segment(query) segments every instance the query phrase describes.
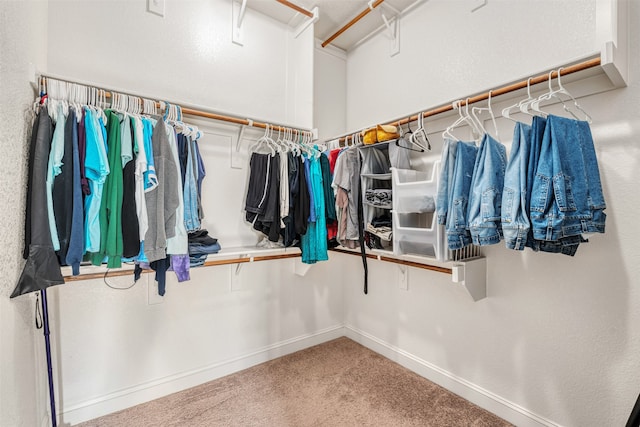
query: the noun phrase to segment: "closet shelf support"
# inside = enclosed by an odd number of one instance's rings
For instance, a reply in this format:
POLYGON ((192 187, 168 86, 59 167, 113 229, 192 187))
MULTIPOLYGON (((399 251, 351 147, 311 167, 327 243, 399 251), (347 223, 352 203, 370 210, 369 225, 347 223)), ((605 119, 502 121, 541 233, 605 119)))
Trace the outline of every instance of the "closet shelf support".
POLYGON ((247 119, 248 125, 241 125, 238 133, 236 141, 235 146, 231 151, 231 168, 236 169, 242 169, 246 162, 243 158, 242 160, 240 154, 240 149, 246 128, 253 126, 253 122, 251 119, 247 119))
MULTIPOLYGON (((381 17, 384 25, 387 31, 387 36, 390 41, 390 56, 392 57, 396 55, 400 52, 399 36, 400 24, 400 12, 396 9, 384 3, 379 8, 381 17), (385 9, 388 9, 392 11, 394 15, 389 19, 385 13, 385 9)), ((376 0, 369 0, 368 4, 370 9, 373 10, 375 6, 374 5, 376 0)))
POLYGON ((466 261, 463 263, 455 264, 452 268, 452 281, 461 285, 471 297, 474 302, 483 299, 487 297, 487 277, 486 258, 479 258, 466 261))
POLYGON ((232 42, 240 46, 243 46, 243 37, 242 24, 246 10, 247 0, 242 0, 242 3, 234 1, 232 4, 232 42))
POLYGON ((308 18, 295 29, 294 37, 297 38, 308 28, 314 24, 319 20, 319 11, 318 7, 314 7, 308 16, 308 18))

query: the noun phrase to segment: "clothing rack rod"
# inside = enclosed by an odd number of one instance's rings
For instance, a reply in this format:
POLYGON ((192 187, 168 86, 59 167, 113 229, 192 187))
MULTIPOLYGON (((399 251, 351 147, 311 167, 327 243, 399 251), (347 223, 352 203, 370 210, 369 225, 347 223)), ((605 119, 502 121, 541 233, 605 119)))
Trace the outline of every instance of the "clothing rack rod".
POLYGON ((275 0, 278 2, 290 8, 295 10, 300 13, 310 18, 313 18, 313 13, 287 0, 275 0))
MULTIPOLYGON (((290 253, 288 254, 270 255, 246 257, 226 259, 205 261, 204 267, 234 264, 238 264, 259 261, 265 261, 301 257, 301 253, 290 253)), ((106 276, 104 272, 82 274, 75 276, 64 276, 65 282, 80 281, 105 278, 132 275, 134 270, 128 269, 115 269, 112 271, 108 271, 106 276)), ((155 272, 152 270, 143 270, 143 274, 155 272)))
MULTIPOLYGON (((414 267, 427 270, 448 274, 452 274, 452 269, 450 268, 442 267, 426 264, 400 259, 393 258, 386 256, 380 256, 373 254, 367 253, 366 257, 371 259, 375 259, 386 262, 414 267)), ((332 248, 330 251, 342 253, 356 256, 361 257, 361 253, 343 249, 336 248, 332 248)))
MULTIPOLYGON (((461 100, 460 107, 464 107, 468 104, 472 104, 486 100, 488 100, 490 93, 492 98, 496 96, 502 95, 522 89, 526 88, 528 84, 533 85, 545 82, 549 80, 549 75, 552 79, 558 77, 558 71, 554 70, 549 72, 495 89, 461 100)), ((564 76, 595 67, 601 65, 601 58, 597 57, 569 66, 560 68, 560 76, 564 76)), ((425 118, 453 110, 452 102, 421 113, 425 118)), ((386 123, 386 124, 400 126, 418 120, 419 113, 404 118, 386 123)), ((355 131, 339 137, 339 141, 343 142, 347 137, 360 131, 355 131)))
MULTIPOLYGON (((206 111, 202 109, 187 107, 181 107, 182 113, 188 115, 223 121, 240 125, 249 126, 264 129, 268 126, 275 131, 296 130, 303 132, 311 132, 307 129, 294 128, 290 126, 282 125, 275 125, 270 123, 247 119, 206 111)), ((112 92, 139 97, 142 104, 142 98, 151 99, 155 98, 114 89, 108 89, 89 83, 79 82, 55 76, 49 76, 42 73, 41 78, 45 80, 48 78, 69 83, 73 83, 93 88, 105 90, 107 99, 111 97, 112 92)), ((161 108, 161 103, 155 100, 157 108, 161 108)), ((173 105, 180 105, 180 103, 168 102, 173 105)))
POLYGON ((356 23, 369 13, 375 8, 381 4, 385 0, 376 0, 376 1, 360 13, 354 18, 337 31, 321 44, 323 48, 330 44, 334 40, 356 23))

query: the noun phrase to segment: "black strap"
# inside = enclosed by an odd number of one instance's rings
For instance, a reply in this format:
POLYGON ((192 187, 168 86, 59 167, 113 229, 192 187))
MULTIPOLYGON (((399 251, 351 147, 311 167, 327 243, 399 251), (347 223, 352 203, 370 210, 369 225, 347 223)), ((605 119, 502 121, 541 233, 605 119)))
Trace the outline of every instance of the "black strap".
POLYGON ((35 324, 37 329, 42 329, 43 325, 43 321, 42 314, 40 310, 40 303, 39 301, 40 297, 40 293, 37 293, 36 296, 35 318, 35 324))
POLYGON ((358 209, 358 222, 359 240, 360 248, 364 271, 364 294, 368 294, 368 269, 364 236, 364 221, 363 206, 362 197, 363 199, 361 180, 359 180, 358 209))

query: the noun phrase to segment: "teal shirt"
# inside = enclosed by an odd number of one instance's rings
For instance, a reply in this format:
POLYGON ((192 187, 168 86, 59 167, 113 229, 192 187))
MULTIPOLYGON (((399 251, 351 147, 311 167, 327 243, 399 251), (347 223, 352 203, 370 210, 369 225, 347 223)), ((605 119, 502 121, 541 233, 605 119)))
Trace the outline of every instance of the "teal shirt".
POLYGON ((110 172, 102 127, 96 112, 89 108, 85 108, 86 149, 85 158, 85 173, 88 180, 91 193, 85 198, 85 251, 91 253, 95 253, 100 251, 100 227, 99 214, 102 201, 103 188, 106 178, 110 172))
POLYGON ((55 177, 61 173, 62 161, 64 154, 64 131, 67 113, 62 103, 58 103, 57 107, 53 109, 53 118, 56 123, 50 150, 48 161, 46 183, 47 207, 50 232, 54 250, 58 251, 60 246, 53 206, 53 184, 55 177))

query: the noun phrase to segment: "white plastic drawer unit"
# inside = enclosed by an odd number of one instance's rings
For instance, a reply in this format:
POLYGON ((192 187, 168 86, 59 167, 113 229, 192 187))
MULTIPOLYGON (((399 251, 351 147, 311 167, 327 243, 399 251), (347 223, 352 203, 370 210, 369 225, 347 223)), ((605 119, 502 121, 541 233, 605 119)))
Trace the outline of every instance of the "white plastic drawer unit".
POLYGON ((435 162, 430 172, 392 168, 393 200, 393 246, 395 255, 416 255, 432 257, 442 261, 444 257, 444 232, 443 227, 437 224, 436 206, 439 172, 439 162, 435 162))
POLYGON ((393 233, 394 255, 418 255, 436 258, 442 261, 443 234, 442 227, 437 224, 435 212, 423 213, 396 213, 392 211, 393 223, 393 233))
POLYGON ((437 193, 439 166, 439 162, 436 162, 431 169, 431 172, 424 172, 413 170, 392 168, 393 186, 393 210, 398 213, 411 213, 434 212, 437 193))

